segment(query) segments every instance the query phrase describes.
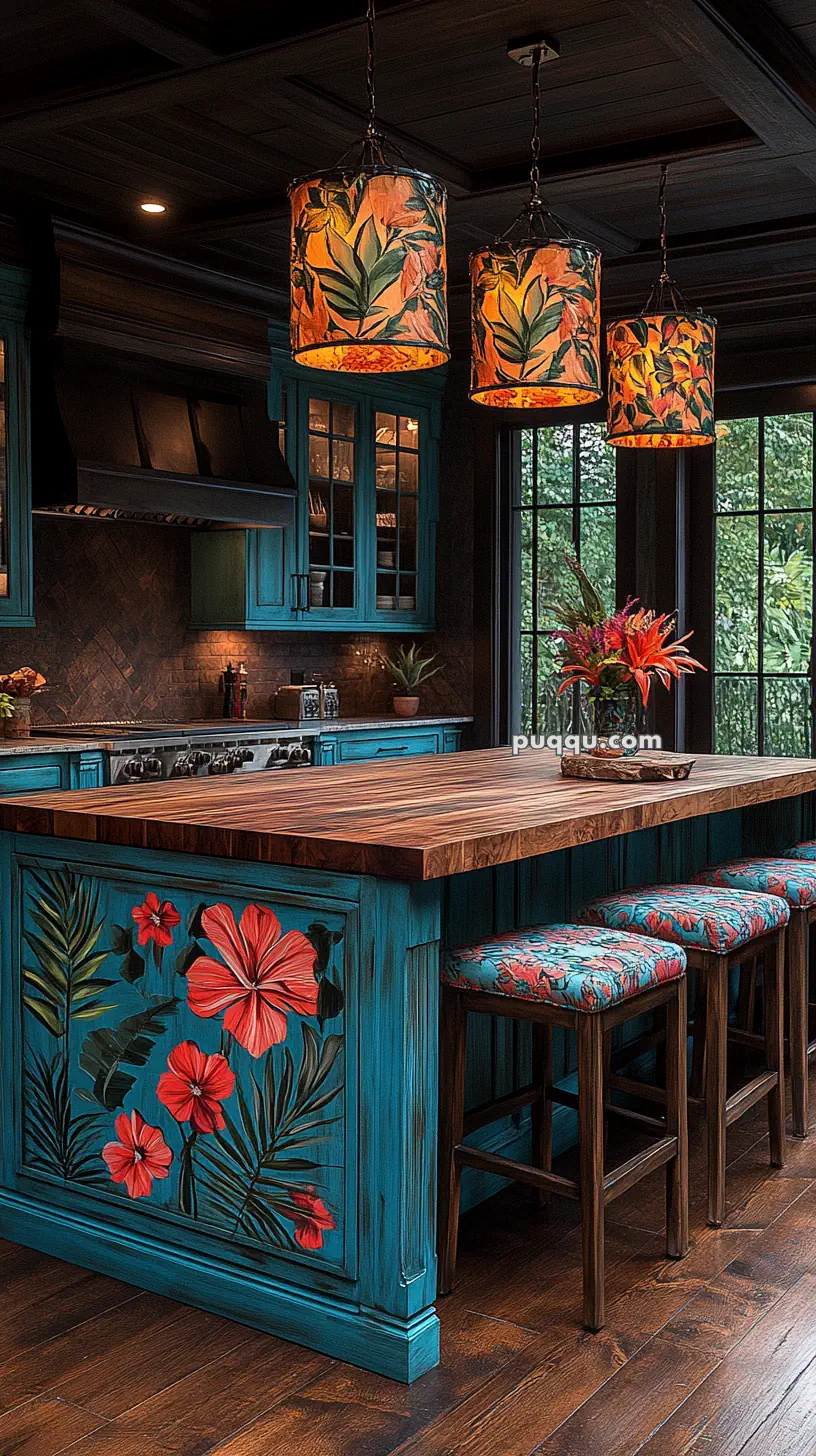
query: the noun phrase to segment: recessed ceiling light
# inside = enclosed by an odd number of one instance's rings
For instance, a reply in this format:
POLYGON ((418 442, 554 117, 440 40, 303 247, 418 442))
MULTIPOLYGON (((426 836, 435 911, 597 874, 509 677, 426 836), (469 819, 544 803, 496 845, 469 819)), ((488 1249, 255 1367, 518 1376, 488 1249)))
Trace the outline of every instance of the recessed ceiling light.
POLYGON ((167 209, 164 203, 157 201, 144 201, 139 206, 142 211, 149 214, 163 214, 167 209))

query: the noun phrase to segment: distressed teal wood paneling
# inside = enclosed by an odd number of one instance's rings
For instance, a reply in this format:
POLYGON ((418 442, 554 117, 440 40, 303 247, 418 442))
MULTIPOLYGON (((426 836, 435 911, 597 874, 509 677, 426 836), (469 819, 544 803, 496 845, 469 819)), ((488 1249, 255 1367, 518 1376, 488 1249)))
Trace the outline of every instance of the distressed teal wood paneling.
POLYGON ((2 1070, 4 1102, 0 1234, 221 1312, 404 1381, 416 1378, 438 1360, 438 1324, 434 1312, 437 987, 441 886, 403 884, 6 834, 0 837, 2 886, 2 1070), (284 955, 285 984, 279 988, 283 1026, 252 1018, 227 1024, 236 970, 252 983, 267 940, 267 975, 284 955), (283 933, 260 942, 255 904, 276 915, 283 933), (295 973, 291 957, 307 948, 314 971, 295 973), (188 1041, 213 1061, 190 1072, 188 1041), (208 1111, 211 1125, 194 1125, 208 1111))
POLYGON ((33 603, 31 496, 30 380, 28 338, 24 323, 30 278, 27 272, 7 265, 0 265, 0 334, 4 355, 5 421, 5 459, 6 492, 4 508, 8 575, 7 591, 0 599, 0 626, 34 626, 33 603))

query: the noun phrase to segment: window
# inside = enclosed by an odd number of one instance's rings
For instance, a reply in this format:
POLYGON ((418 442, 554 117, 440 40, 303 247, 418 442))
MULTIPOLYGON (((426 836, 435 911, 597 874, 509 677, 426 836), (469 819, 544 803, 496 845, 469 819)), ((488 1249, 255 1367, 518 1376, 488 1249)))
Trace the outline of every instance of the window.
POLYGON ((809 669, 813 634, 814 536, 814 416, 811 412, 726 421, 717 426, 715 504, 714 750, 722 753, 809 756, 812 739, 809 669))
POLYGON ((593 423, 518 430, 518 499, 514 502, 516 554, 517 647, 513 675, 519 697, 512 716, 518 731, 537 733, 568 731, 581 707, 578 692, 556 696, 559 682, 550 633, 554 626, 552 604, 566 592, 572 579, 563 562, 564 553, 575 552, 611 607, 615 599, 616 475, 614 449, 605 443, 605 426, 593 423))

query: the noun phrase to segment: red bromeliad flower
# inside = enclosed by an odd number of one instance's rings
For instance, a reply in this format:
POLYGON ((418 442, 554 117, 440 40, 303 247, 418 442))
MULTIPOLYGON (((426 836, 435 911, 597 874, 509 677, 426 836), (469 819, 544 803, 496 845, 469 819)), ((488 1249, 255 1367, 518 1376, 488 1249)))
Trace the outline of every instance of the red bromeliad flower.
POLYGON ((138 943, 145 946, 151 939, 159 948, 164 948, 172 944, 173 930, 181 921, 181 917, 175 906, 167 900, 160 902, 155 892, 150 891, 141 905, 132 907, 132 918, 138 927, 138 943))
POLYGON ((118 1140, 107 1143, 101 1154, 109 1169, 112 1180, 116 1183, 124 1182, 131 1199, 151 1195, 153 1179, 166 1179, 173 1156, 159 1129, 148 1125, 137 1110, 133 1110, 131 1114, 123 1113, 116 1119, 115 1128, 118 1140))
POLYGON ((157 1088, 157 1097, 179 1123, 188 1122, 196 1133, 213 1133, 226 1127, 221 1102, 231 1096, 235 1086, 235 1075, 224 1056, 220 1054, 206 1055, 193 1041, 185 1041, 177 1046, 168 1057, 168 1071, 161 1075, 157 1088))
POLYGON ((295 1240, 302 1247, 309 1250, 318 1249, 323 1246, 323 1232, 336 1229, 336 1222, 312 1185, 302 1190, 289 1189, 290 1200, 302 1211, 298 1214, 290 1213, 285 1214, 295 1223, 295 1240))
POLYGON ((667 614, 656 616, 654 612, 641 609, 627 620, 623 635, 621 657, 630 677, 637 683, 645 707, 648 701, 652 672, 657 675, 665 687, 670 687, 672 677, 677 678, 703 666, 692 658, 683 644, 692 634, 688 634, 672 643, 666 642, 675 626, 674 618, 667 614))
POLYGON ((224 1011, 224 1027, 255 1057, 260 1057, 269 1047, 286 1039, 287 1032, 286 1011, 306 1016, 316 1015, 319 989, 314 971, 316 949, 302 932, 293 929, 282 936, 280 922, 270 909, 253 903, 245 908, 238 926, 230 906, 219 903, 202 912, 201 923, 205 935, 223 955, 223 963, 209 956, 198 957, 187 973, 188 1001, 192 1012, 202 1017, 213 1017, 224 1011))

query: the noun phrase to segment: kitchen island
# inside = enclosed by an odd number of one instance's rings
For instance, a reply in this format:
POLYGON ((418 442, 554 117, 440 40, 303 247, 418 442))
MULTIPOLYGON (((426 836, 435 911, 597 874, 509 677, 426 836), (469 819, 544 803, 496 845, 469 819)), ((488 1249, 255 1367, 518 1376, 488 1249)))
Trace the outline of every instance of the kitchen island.
MULTIPOLYGON (((623 885, 686 877, 710 860, 744 852, 772 852, 813 833, 816 761, 701 757, 687 782, 620 784, 563 780, 551 754, 497 750, 291 773, 29 796, 1 801, 3 1106, 0 1235, 267 1330, 398 1379, 411 1381, 438 1362, 434 1229, 439 945, 536 922, 567 919, 586 897, 623 885)), ((526 1081, 524 1038, 481 1030, 472 1040, 471 1100, 476 1103, 526 1081)), ((527 1131, 518 1117, 488 1131, 493 1149, 517 1155, 527 1131)), ((470 1188, 472 1202, 496 1186, 486 1179, 470 1188)), ((563 1043, 561 1071, 569 1075, 570 1047, 563 1043)))

